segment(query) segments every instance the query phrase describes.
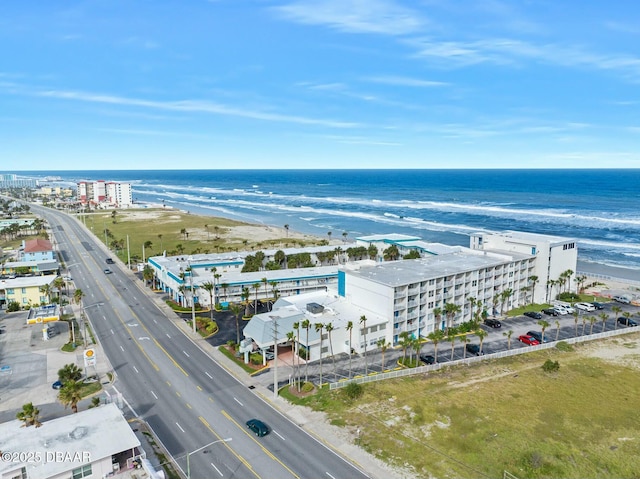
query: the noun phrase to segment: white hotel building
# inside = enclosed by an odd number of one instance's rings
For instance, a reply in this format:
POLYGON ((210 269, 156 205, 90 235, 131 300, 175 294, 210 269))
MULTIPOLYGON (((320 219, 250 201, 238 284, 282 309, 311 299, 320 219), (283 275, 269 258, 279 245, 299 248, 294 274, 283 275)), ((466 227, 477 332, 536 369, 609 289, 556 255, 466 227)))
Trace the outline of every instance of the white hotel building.
MULTIPOLYGON (((346 327, 350 321, 354 326, 351 335, 351 347, 357 352, 375 349, 378 340, 384 339, 393 346, 398 344, 400 332, 407 331, 414 337, 425 337, 436 329, 444 330, 446 318, 434 315, 435 308, 443 310, 446 303, 455 303, 462 310, 453 319, 454 325, 473 318, 470 297, 481 302, 483 311, 490 315, 532 302, 544 303, 548 280, 557 278, 566 270, 576 271, 577 252, 575 239, 516 232, 499 233, 479 233, 471 236, 469 248, 425 242, 416 237, 394 234, 359 237, 356 241, 358 246, 374 244, 380 253, 376 259, 329 266, 248 273, 240 273, 243 258, 237 257, 225 267, 221 261, 196 259, 191 264, 197 284, 213 280, 213 268, 217 263, 218 285, 227 284, 229 300, 238 301, 241 287, 255 284, 265 277, 269 284, 274 283, 281 297, 270 312, 255 315, 244 330, 245 338, 250 339, 258 349, 266 349, 274 344, 274 330, 278 331, 278 343, 285 343, 294 323, 308 319, 312 325, 332 323, 332 345, 334 354, 349 352, 349 332, 346 327), (402 255, 413 249, 421 253, 421 258, 413 260, 383 261, 382 251, 393 244, 402 255), (502 303, 501 292, 511 290, 513 294, 502 303), (537 277, 534 289, 532 276, 537 277), (363 315, 367 322, 360 322, 363 315)), ((150 260, 163 287, 176 294, 180 284, 189 287, 189 281, 179 274, 188 267, 183 259, 157 257, 150 260)), ((303 347, 309 347, 311 360, 319 359, 320 335, 311 327, 307 345, 305 332, 300 339, 303 347)), ((251 299, 273 297, 272 287, 251 289, 251 299)), ((322 356, 330 354, 328 334, 323 332, 322 356)), ((210 300, 200 291, 196 298, 204 305, 210 300)), ((266 261, 275 252, 268 251, 266 261)), ((573 285, 573 275, 568 282, 573 285)))

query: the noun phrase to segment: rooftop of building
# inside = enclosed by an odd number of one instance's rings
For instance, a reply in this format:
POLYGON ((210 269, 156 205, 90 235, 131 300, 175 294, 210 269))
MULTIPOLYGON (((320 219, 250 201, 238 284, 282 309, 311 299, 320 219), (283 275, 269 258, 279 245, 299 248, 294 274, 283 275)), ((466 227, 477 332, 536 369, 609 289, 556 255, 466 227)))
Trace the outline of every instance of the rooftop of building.
POLYGON ((388 234, 378 234, 362 236, 357 237, 356 240, 366 242, 399 242, 414 241, 418 241, 422 240, 420 237, 402 234, 396 233, 390 233, 388 234))
MULTIPOLYGON (((71 454, 85 451, 89 453, 90 462, 94 462, 120 452, 140 446, 140 442, 119 409, 115 404, 108 404, 44 422, 41 427, 23 427, 23 422, 16 420, 0 424, 0 449, 3 453, 20 452, 29 452, 35 457, 39 456, 45 460, 36 463, 26 462, 27 474, 30 479, 44 479, 55 476, 79 467, 87 462, 74 462, 70 456, 67 460, 49 461, 45 459, 58 452, 71 454)), ((0 461, 0 474, 16 470, 16 463, 0 461)))
POLYGON ((0 290, 15 288, 40 287, 46 285, 51 285, 57 276, 55 275, 36 275, 32 276, 20 276, 15 278, 3 279, 0 280, 0 290))
POLYGON ((46 252, 53 251, 52 245, 50 241, 43 238, 38 238, 34 239, 25 241, 23 250, 25 254, 26 253, 46 252))
POLYGON ((483 252, 479 254, 469 251, 441 255, 431 256, 413 260, 402 260, 377 264, 371 267, 365 267, 346 273, 392 287, 415 283, 431 279, 435 279, 497 266, 516 260, 524 259, 531 256, 513 253, 505 254, 494 254, 483 252))
POLYGON ((490 236, 497 236, 505 238, 510 238, 516 240, 534 242, 547 242, 551 244, 561 244, 572 241, 576 241, 575 238, 558 236, 536 233, 517 231, 505 231, 501 232, 491 233, 490 236))

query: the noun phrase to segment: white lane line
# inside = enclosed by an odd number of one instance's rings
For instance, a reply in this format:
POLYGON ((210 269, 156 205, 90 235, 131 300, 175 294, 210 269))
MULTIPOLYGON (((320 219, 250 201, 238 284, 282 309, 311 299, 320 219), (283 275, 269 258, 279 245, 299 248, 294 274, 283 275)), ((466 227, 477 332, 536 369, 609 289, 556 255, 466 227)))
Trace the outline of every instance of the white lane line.
POLYGON ((211 379, 213 379, 213 377, 207 372, 204 373, 211 379))
POLYGON ((157 325, 157 322, 154 318, 153 320, 155 324, 156 323, 157 325))
POLYGON ((158 399, 157 395, 153 392, 155 391, 151 391, 152 396, 153 395, 156 400, 158 399))
POLYGON ((123 353, 124 351, 124 349, 122 345, 120 345, 120 347, 122 351, 123 353))
POLYGON ((326 473, 331 479, 335 479, 336 478, 329 473, 327 471, 326 473))
POLYGON ((167 332, 166 335, 170 340, 171 338, 171 337, 167 332))
POLYGON ((139 372, 135 366, 133 366, 133 370, 134 369, 136 373, 140 373, 139 372))
POLYGON ((190 357, 188 353, 187 352, 183 350, 183 353, 188 357, 190 357))
POLYGON ((239 404, 242 406, 243 406, 242 402, 241 402, 235 397, 234 396, 234 400, 239 404))
POLYGON ((220 476, 223 476, 222 472, 212 463, 210 463, 213 468, 217 471, 220 476))
POLYGON ((279 437, 284 441, 285 439, 284 437, 280 435, 277 431, 273 430, 274 434, 275 434, 279 437))
POLYGON ((113 336, 115 334, 113 330, 114 329, 110 329, 110 330, 113 336))
POLYGON ((177 423, 175 423, 182 432, 185 433, 185 430, 178 424, 180 423, 175 422, 177 423))

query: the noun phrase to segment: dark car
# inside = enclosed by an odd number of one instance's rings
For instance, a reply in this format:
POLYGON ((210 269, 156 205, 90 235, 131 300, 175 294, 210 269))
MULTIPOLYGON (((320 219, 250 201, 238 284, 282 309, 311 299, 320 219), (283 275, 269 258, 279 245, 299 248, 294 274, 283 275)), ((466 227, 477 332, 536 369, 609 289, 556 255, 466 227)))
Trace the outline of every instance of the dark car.
MULTIPOLYGON (((532 337, 536 339, 540 344, 543 343, 542 333, 537 331, 529 331, 525 334, 532 337)), ((546 342, 548 341, 543 341, 546 342)))
POLYGON ((478 356, 482 354, 480 350, 480 347, 476 344, 469 343, 467 344, 466 345, 466 351, 471 354, 478 356))
POLYGON ((422 362, 429 365, 434 364, 435 364, 436 361, 434 356, 426 354, 421 354, 419 357, 422 362))
POLYGON ((491 318, 488 318, 484 320, 484 324, 493 328, 499 328, 501 327, 501 323, 499 320, 491 318))
POLYGON ((529 335, 522 335, 518 337, 518 340, 523 343, 529 345, 536 345, 540 344, 537 339, 529 335))
POLYGON ((627 326, 638 326, 638 322, 633 319, 624 317, 618 317, 617 322, 620 324, 627 326))
POLYGON ((63 385, 61 381, 57 380, 59 381, 55 381, 52 385, 52 388, 56 390, 57 390, 61 389, 63 385))
POLYGON ((542 310, 542 312, 546 315, 554 316, 558 316, 559 314, 556 309, 552 308, 547 308, 542 310))
POLYGON ((542 319, 542 315, 540 312, 532 311, 527 311, 523 313, 526 316, 535 319, 542 319))
POLYGON ((104 269, 104 274, 111 274, 112 272, 111 270, 107 268, 108 269, 104 269))
POLYGON ((114 262, 112 258, 106 258, 106 263, 109 264, 114 264, 114 262))
POLYGON ((269 429, 265 423, 257 419, 251 419, 246 422, 247 427, 259 437, 263 437, 269 433, 269 429))
POLYGON ((604 308, 604 304, 597 302, 591 302, 592 305, 598 310, 602 310, 604 308))

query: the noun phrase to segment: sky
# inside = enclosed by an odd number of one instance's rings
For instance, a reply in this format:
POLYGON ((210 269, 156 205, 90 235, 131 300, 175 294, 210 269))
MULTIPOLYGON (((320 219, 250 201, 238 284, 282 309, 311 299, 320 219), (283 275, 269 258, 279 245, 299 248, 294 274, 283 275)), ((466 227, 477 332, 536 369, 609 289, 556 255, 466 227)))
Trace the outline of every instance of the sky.
POLYGON ((596 0, 242 0, 27 0, 0 2, 0 167, 6 171, 135 169, 430 168, 639 168, 640 156, 640 2, 629 0, 606 2, 596 0))

